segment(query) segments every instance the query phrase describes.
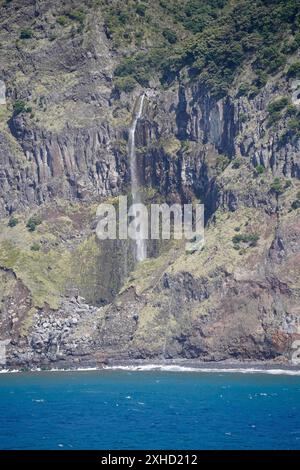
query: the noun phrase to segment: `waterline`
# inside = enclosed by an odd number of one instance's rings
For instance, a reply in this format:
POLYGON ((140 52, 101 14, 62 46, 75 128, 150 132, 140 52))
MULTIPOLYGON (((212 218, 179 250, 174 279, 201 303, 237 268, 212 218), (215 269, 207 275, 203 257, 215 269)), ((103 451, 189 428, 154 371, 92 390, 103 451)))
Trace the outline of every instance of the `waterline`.
POLYGON ((273 375, 300 376, 300 370, 298 369, 265 368, 253 367, 211 367, 191 366, 187 366, 159 364, 147 364, 143 365, 117 365, 98 367, 84 367, 60 369, 62 368, 42 369, 38 368, 30 369, 25 371, 16 369, 4 369, 0 370, 0 374, 2 374, 43 373, 82 372, 100 372, 113 371, 136 372, 161 372, 184 373, 222 374, 226 373, 233 374, 248 374, 273 375))

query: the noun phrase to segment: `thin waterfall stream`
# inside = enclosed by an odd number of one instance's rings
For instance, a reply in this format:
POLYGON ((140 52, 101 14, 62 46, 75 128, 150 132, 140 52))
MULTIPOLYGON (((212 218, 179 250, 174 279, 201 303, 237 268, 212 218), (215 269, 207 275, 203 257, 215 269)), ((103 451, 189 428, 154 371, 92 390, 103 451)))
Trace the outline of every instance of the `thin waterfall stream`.
MULTIPOLYGON (((132 123, 129 132, 128 146, 130 162, 131 180, 131 184, 132 204, 139 204, 143 201, 141 199, 140 188, 140 181, 138 168, 138 164, 136 155, 135 142, 135 136, 137 124, 139 120, 142 116, 145 96, 143 93, 139 98, 137 103, 136 110, 134 111, 132 123)), ((133 223, 135 224, 135 231, 140 233, 139 239, 135 240, 136 248, 136 259, 139 263, 147 258, 147 245, 144 231, 143 222, 139 223, 136 216, 138 215, 138 208, 136 208, 135 215, 133 223)))

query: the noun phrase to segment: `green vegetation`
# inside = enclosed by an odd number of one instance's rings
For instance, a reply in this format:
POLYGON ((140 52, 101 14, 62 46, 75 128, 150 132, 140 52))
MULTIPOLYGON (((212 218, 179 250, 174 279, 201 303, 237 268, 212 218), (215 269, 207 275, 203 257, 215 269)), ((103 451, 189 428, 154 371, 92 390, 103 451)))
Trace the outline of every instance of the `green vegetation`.
POLYGON ((258 90, 262 88, 267 84, 268 78, 268 74, 262 70, 258 70, 257 73, 257 75, 253 82, 253 86, 257 88, 258 90))
POLYGON ((245 62, 249 63, 256 76, 252 83, 241 85, 239 92, 240 96, 246 95, 253 98, 266 83, 270 74, 274 74, 285 65, 287 55, 295 52, 300 44, 297 31, 300 20, 300 4, 291 0, 242 0, 238 2, 226 0, 163 0, 139 3, 130 1, 125 3, 117 0, 110 2, 101 1, 105 12, 105 23, 107 34, 113 39, 116 46, 121 48, 132 41, 137 31, 144 30, 145 50, 141 53, 137 51, 130 56, 125 57, 115 72, 116 77, 130 77, 146 87, 151 77, 159 73, 163 83, 169 84, 183 68, 186 68, 191 79, 196 78, 215 95, 220 96, 224 95, 245 62))
POLYGON ((214 0, 204 1, 190 0, 182 2, 165 0, 159 2, 164 11, 175 18, 175 20, 183 25, 185 29, 194 33, 200 33, 210 24, 215 20, 219 9, 223 8, 226 4, 228 0, 214 0))
POLYGON ((256 76, 252 82, 250 83, 242 83, 239 88, 238 90, 237 97, 246 96, 250 99, 253 99, 259 92, 259 90, 265 86, 268 80, 268 74, 263 70, 256 70, 256 76))
POLYGON ((251 87, 252 86, 248 83, 242 83, 239 87, 239 89, 237 95, 239 97, 243 96, 247 96, 250 91, 251 87))
POLYGON ((249 234, 239 234, 235 235, 232 239, 235 249, 240 249, 239 243, 240 244, 241 243, 248 244, 248 246, 253 247, 255 247, 260 237, 259 236, 257 233, 253 233, 249 234))
MULTIPOLYGON (((31 301, 33 307, 43 307, 46 303, 50 308, 58 309, 65 287, 75 286, 90 304, 97 304, 110 295, 112 287, 117 283, 114 268, 115 263, 111 256, 113 241, 109 241, 104 250, 92 231, 88 237, 82 236, 74 246, 74 250, 65 244, 65 240, 73 240, 74 234, 82 230, 82 226, 90 225, 96 210, 95 206, 75 206, 66 205, 59 202, 59 207, 55 204, 49 219, 46 210, 43 214, 43 224, 41 228, 41 235, 36 231, 30 232, 21 221, 16 229, 7 228, 8 220, 0 222, 1 239, 0 245, 0 305, 2 300, 3 288, 6 289, 6 283, 2 281, 6 271, 10 270, 15 273, 15 278, 9 275, 10 282, 20 282, 28 289, 31 301)), ((31 219, 37 225, 42 221, 36 212, 31 219)), ((115 259, 121 254, 119 250, 115 259)), ((30 220, 28 215, 26 222, 30 220)))
POLYGON ((273 73, 277 72, 279 68, 285 64, 286 60, 285 56, 280 52, 278 46, 269 46, 262 49, 258 54, 258 56, 255 62, 255 67, 259 69, 264 70, 269 73, 273 73))
POLYGON ((235 169, 239 169, 241 166, 243 162, 244 161, 240 158, 236 158, 233 162, 232 164, 232 168, 235 169))
POLYGON ((289 130, 292 131, 300 131, 300 121, 299 117, 294 117, 288 121, 287 125, 289 130))
POLYGON ((29 39, 33 37, 33 33, 31 29, 27 28, 22 30, 21 29, 20 35, 20 39, 27 40, 25 39, 29 39))
POLYGON ((19 222, 19 220, 15 217, 11 217, 8 222, 8 227, 12 228, 16 226, 19 222))
POLYGON ((64 15, 57 17, 56 21, 59 25, 64 26, 66 26, 68 23, 68 18, 64 15))
POLYGON ((290 116, 296 116, 298 112, 298 111, 297 107, 291 104, 290 103, 287 107, 286 114, 286 116, 292 117, 290 116))
POLYGON ((127 30, 127 26, 130 19, 128 12, 129 7, 125 8, 120 2, 115 2, 115 4, 108 7, 104 4, 103 7, 104 9, 106 7, 105 23, 105 27, 106 31, 110 38, 112 38, 118 43, 119 38, 124 40, 124 34, 127 30))
MULTIPOLYGON (((186 148, 182 142, 175 137, 171 137, 167 138, 161 138, 159 142, 159 143, 165 154, 175 159, 177 155, 180 150, 184 153, 184 148, 186 148)), ((189 149, 185 150, 188 151, 188 150, 189 149)))
POLYGON ((74 10, 70 12, 67 13, 67 15, 71 20, 76 21, 77 21, 83 28, 86 16, 86 15, 84 11, 80 9, 81 10, 74 10))
POLYGON ((288 105, 289 101, 287 97, 282 97, 268 104, 267 110, 271 115, 277 112, 279 112, 281 111, 288 105))
POLYGON ((287 107, 289 103, 289 99, 287 97, 283 97, 273 101, 267 106, 267 110, 269 114, 268 122, 268 126, 270 127, 277 123, 282 117, 282 111, 287 107))
POLYGON ((265 168, 264 166, 260 164, 261 165, 257 165, 255 168, 256 173, 259 175, 263 174, 265 172, 265 168))
POLYGON ((291 206, 293 210, 296 210, 300 208, 300 200, 298 199, 297 199, 294 201, 293 202, 291 206))
POLYGON ((157 63, 161 62, 162 58, 163 58, 164 50, 159 48, 151 50, 153 51, 146 56, 145 54, 140 52, 134 55, 126 57, 115 70, 115 76, 119 78, 122 77, 129 77, 135 79, 140 85, 144 86, 148 86, 151 78, 157 66, 157 63))
POLYGON ((175 44, 176 43, 178 39, 176 34, 173 30, 169 29, 164 29, 163 31, 163 35, 167 41, 171 44, 175 44))
POLYGON ((40 244, 36 242, 32 244, 30 249, 32 249, 30 250, 36 252, 40 251, 40 244))
POLYGON ((229 164, 230 163, 230 159, 226 156, 224 155, 220 155, 217 157, 216 168, 218 174, 224 171, 229 164))
POLYGON ((14 114, 15 116, 25 112, 27 113, 31 113, 32 112, 32 108, 26 105, 26 102, 22 100, 18 100, 13 104, 13 108, 14 114))
POLYGON ((27 287, 31 294, 33 306, 38 307, 43 307, 46 302, 52 308, 57 309, 60 303, 60 296, 64 289, 65 283, 69 275, 70 265, 70 255, 64 252, 56 252, 52 250, 47 253, 32 250, 27 248, 25 249, 9 240, 5 240, 0 243, 0 266, 13 271, 18 279, 27 287))
POLYGON ((300 208, 300 191, 298 192, 297 192, 296 196, 296 200, 294 201, 293 202, 291 206, 293 210, 296 210, 300 208))
POLYGON ((292 187, 292 181, 291 180, 287 180, 285 183, 284 189, 290 189, 288 188, 292 187))
POLYGON ((13 105, 14 113, 15 114, 17 115, 23 112, 25 112, 26 108, 26 104, 25 102, 21 100, 17 100, 13 105))
POLYGON ((290 39, 285 40, 283 50, 284 53, 289 54, 295 53, 299 48, 300 46, 300 33, 295 33, 295 34, 292 39, 288 38, 290 39))
POLYGON ((41 224, 42 223, 42 219, 38 216, 32 216, 27 222, 26 226, 30 232, 34 232, 36 230, 37 226, 41 224))
POLYGON ((79 23, 78 31, 80 32, 83 31, 86 17, 86 13, 81 9, 77 10, 75 10, 69 11, 64 14, 57 17, 56 21, 59 25, 63 27, 68 25, 72 21, 79 23))
POLYGON ((270 188, 272 192, 273 192, 278 196, 282 194, 292 186, 292 181, 290 180, 285 180, 281 179, 278 177, 276 177, 271 184, 270 188))
POLYGON ((147 5, 146 5, 143 3, 139 3, 136 7, 136 13, 141 16, 144 17, 147 9, 147 5))
POLYGON ((284 193, 284 188, 282 180, 278 177, 275 177, 271 185, 271 191, 275 193, 278 196, 284 193))
POLYGON ((133 78, 129 76, 124 76, 126 77, 120 77, 115 79, 114 83, 117 90, 126 92, 127 93, 133 91, 137 84, 136 80, 133 78))
POLYGON ((300 62, 296 62, 292 64, 291 64, 289 68, 288 67, 287 76, 289 78, 300 78, 300 62))
POLYGON ((244 113, 240 113, 239 118, 240 123, 244 123, 247 122, 247 118, 248 119, 246 114, 244 113))
MULTIPOLYGON (((289 104, 291 105, 288 105, 286 111, 285 116, 287 119, 286 125, 287 129, 284 131, 280 137, 279 141, 281 145, 285 145, 290 141, 297 139, 300 137, 300 111, 298 111, 297 107, 293 105, 289 104)), ((279 119, 282 117, 280 113, 279 119)))

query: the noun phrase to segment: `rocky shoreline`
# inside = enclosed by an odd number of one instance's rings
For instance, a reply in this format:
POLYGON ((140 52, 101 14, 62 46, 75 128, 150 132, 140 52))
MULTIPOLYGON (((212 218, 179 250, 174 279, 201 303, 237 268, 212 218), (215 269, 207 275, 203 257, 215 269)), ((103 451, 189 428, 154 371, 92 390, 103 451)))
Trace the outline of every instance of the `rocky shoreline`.
POLYGON ((78 372, 107 371, 109 370, 135 372, 149 372, 153 371, 170 372, 190 372, 213 373, 263 373, 275 375, 300 375, 300 365, 281 363, 277 361, 231 361, 209 362, 203 362, 194 360, 175 360, 153 361, 138 360, 126 361, 113 361, 97 365, 89 363, 83 364, 79 367, 71 366, 50 368, 24 368, 20 369, 12 368, 4 368, 0 369, 0 373, 49 372, 78 372))

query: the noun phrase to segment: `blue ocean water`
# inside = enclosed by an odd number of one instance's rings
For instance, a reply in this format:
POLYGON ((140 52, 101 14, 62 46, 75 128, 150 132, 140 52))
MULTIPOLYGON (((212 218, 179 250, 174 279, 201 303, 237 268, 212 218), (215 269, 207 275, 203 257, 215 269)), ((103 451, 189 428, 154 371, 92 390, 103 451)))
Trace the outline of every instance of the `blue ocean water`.
POLYGON ((0 449, 192 449, 300 449, 300 376, 276 376, 260 374, 171 372, 154 371, 146 372, 108 371, 88 371, 84 372, 50 372, 10 374, 0 374, 0 449))

